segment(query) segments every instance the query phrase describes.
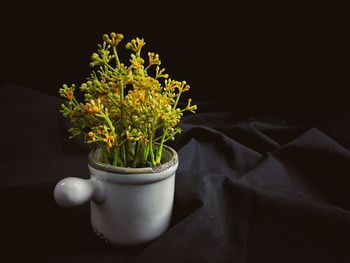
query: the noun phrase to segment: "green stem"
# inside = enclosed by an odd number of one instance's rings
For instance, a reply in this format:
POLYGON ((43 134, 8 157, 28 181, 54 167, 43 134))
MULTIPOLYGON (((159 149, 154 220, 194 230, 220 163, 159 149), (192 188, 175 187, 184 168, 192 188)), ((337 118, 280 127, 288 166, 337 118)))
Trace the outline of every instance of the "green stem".
MULTIPOLYGON (((121 105, 120 109, 121 111, 121 122, 122 130, 125 130, 125 126, 124 109, 124 92, 123 81, 120 81, 120 95, 121 105)), ((122 158, 124 162, 125 166, 127 163, 127 157, 126 153, 125 144, 122 144, 121 146, 121 150, 122 158)))
POLYGON ((73 97, 72 100, 75 105, 75 106, 79 104, 79 102, 75 99, 77 98, 73 97))
POLYGON ((154 157, 153 148, 153 131, 150 131, 150 137, 149 146, 150 160, 152 164, 152 165, 156 165, 156 162, 154 157))
POLYGON ((113 164, 114 166, 118 166, 118 161, 119 153, 118 155, 119 150, 117 147, 114 151, 114 155, 113 164))
POLYGON ((120 65, 120 63, 116 48, 117 47, 113 46, 113 52, 115 56, 116 62, 116 66, 119 67, 120 65))
POLYGON ((147 142, 144 147, 142 162, 144 164, 145 164, 148 158, 149 152, 149 145, 147 142))
POLYGON ((163 135, 159 136, 152 141, 157 142, 161 139, 162 139, 163 135))
POLYGON ((181 92, 180 90, 177 96, 177 98, 173 107, 173 109, 176 109, 178 103, 181 95, 182 94, 182 90, 181 92))
POLYGON ((140 145, 139 141, 137 141, 135 142, 134 151, 134 156, 135 158, 138 154, 139 149, 140 145))
POLYGON ((109 164, 108 155, 108 154, 107 150, 105 146, 101 144, 100 147, 102 155, 102 162, 108 164, 109 164))
POLYGON ((115 129, 114 125, 113 124, 107 115, 105 115, 105 119, 107 122, 112 132, 113 137, 116 138, 115 129))
POLYGON ((126 153, 125 150, 125 144, 122 144, 120 148, 121 150, 121 155, 124 167, 125 165, 126 167, 127 161, 126 153))
POLYGON ((161 138, 161 140, 157 153, 155 162, 157 163, 155 164, 160 164, 161 159, 162 155, 163 146, 166 134, 168 133, 164 132, 161 138))
POLYGON ((117 69, 114 68, 108 64, 105 64, 108 68, 115 72, 118 72, 117 69))
POLYGON ((153 145, 150 140, 149 144, 149 148, 150 162, 151 162, 154 167, 156 164, 153 151, 153 145))
POLYGON ((107 94, 107 96, 117 107, 118 105, 118 103, 109 95, 111 94, 107 94))
POLYGON ((136 167, 138 163, 140 156, 140 151, 139 153, 140 147, 140 143, 138 142, 135 143, 134 153, 134 157, 132 165, 132 167, 136 167))
MULTIPOLYGON (((138 153, 138 157, 136 158, 139 163, 143 164, 144 162, 143 158, 144 152, 144 143, 140 142, 138 153)), ((133 165, 137 165, 136 163, 133 165)), ((134 162, 136 162, 135 159, 134 162)))
POLYGON ((150 64, 144 69, 147 73, 147 70, 154 64, 150 64))
POLYGON ((126 148, 126 154, 127 164, 130 164, 133 160, 133 155, 132 146, 129 140, 127 140, 125 144, 126 148))
POLYGON ((123 126, 121 127, 124 128, 124 102, 123 104, 124 100, 124 92, 123 81, 120 81, 120 92, 121 108, 121 121, 123 126))
POLYGON ((154 130, 158 130, 159 128, 163 126, 163 123, 161 123, 155 127, 154 130))

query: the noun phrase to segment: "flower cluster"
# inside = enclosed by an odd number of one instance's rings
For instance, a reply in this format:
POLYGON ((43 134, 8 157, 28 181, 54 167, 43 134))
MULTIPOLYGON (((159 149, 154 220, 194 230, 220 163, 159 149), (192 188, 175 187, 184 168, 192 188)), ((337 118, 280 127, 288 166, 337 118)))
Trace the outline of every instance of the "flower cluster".
POLYGON ((96 143, 101 150, 103 162, 116 166, 127 167, 142 167, 159 165, 162 161, 163 146, 166 141, 173 140, 175 135, 181 132, 180 128, 176 127, 185 111, 195 112, 197 105, 191 105, 191 99, 189 99, 186 107, 182 108, 178 107, 179 100, 182 94, 191 88, 185 81, 180 82, 169 78, 168 74, 164 73, 165 69, 160 67, 161 61, 158 54, 148 52, 148 63, 141 56, 141 51, 145 44, 144 40, 139 38, 133 39, 125 45, 125 49, 132 50, 128 66, 120 62, 117 51, 119 45, 123 38, 122 34, 111 33, 103 35, 103 43, 98 46, 98 52, 92 54, 90 65, 94 69, 86 82, 80 85, 80 90, 84 95, 84 102, 78 102, 75 96, 76 85, 69 86, 65 85, 59 90, 59 94, 65 99, 61 109, 64 116, 69 118, 73 126, 70 130, 72 137, 83 135, 86 143, 96 143), (152 74, 151 67, 155 67, 152 74))

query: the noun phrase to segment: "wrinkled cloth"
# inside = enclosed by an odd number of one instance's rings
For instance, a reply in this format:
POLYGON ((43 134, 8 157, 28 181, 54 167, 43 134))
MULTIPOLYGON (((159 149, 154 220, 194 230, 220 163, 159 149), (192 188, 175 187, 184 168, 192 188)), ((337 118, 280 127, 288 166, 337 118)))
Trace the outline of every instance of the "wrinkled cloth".
POLYGON ((304 119, 296 117, 265 115, 249 116, 235 112, 215 110, 206 110, 205 103, 201 104, 197 114, 184 116, 180 125, 183 131, 170 145, 178 151, 180 162, 176 177, 176 188, 173 218, 170 229, 158 239, 145 245, 129 247, 107 245, 92 232, 89 220, 89 204, 67 209, 60 208, 53 200, 54 185, 61 179, 70 176, 88 178, 87 159, 89 148, 78 139, 68 140, 67 123, 58 111, 61 99, 11 84, 3 89, 0 99, 1 139, 0 223, 3 229, 1 235, 1 257, 10 256, 13 262, 68 262, 273 262, 350 262, 350 151, 350 115, 346 114, 304 119))

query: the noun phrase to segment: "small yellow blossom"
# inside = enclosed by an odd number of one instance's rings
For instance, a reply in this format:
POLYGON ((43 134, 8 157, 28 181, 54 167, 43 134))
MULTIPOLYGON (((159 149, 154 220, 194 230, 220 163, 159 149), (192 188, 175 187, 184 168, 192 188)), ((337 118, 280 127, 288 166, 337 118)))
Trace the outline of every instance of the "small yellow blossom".
POLYGON ((75 96, 75 85, 68 86, 64 85, 58 92, 66 101, 61 106, 61 111, 65 117, 70 118, 73 127, 69 130, 73 137, 83 134, 86 142, 95 144, 102 149, 106 155, 101 161, 117 166, 132 167, 142 167, 150 164, 154 166, 161 163, 163 144, 170 140, 174 140, 174 136, 181 132, 180 128, 176 127, 185 111, 195 112, 196 106, 191 104, 193 100, 189 99, 186 107, 181 109, 178 105, 182 94, 191 88, 185 81, 177 81, 170 78, 165 72, 165 68, 160 68, 161 61, 159 54, 149 51, 147 66, 140 53, 146 42, 141 38, 134 38, 124 46, 131 51, 129 65, 122 63, 119 59, 117 48, 122 40, 124 35, 113 33, 103 35, 103 43, 98 46, 98 51, 92 54, 90 66, 96 67, 86 82, 80 85, 80 90, 83 94, 84 101, 79 103, 75 96), (159 143, 157 147, 153 145, 159 143))

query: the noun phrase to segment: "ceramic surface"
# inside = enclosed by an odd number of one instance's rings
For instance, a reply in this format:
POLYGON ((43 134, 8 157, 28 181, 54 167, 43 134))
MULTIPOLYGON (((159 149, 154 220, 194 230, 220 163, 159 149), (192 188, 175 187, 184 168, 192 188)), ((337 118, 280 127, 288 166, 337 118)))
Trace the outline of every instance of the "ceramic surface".
POLYGON ((106 241, 116 244, 123 245, 135 245, 153 240, 166 231, 169 226, 173 209, 173 205, 175 182, 175 175, 178 165, 178 159, 177 154, 172 148, 165 146, 165 150, 168 161, 162 165, 154 168, 123 168, 106 165, 98 161, 99 159, 99 154, 98 150, 92 151, 89 156, 89 161, 90 179, 86 180, 78 178, 69 177, 62 180, 56 185, 54 194, 56 202, 63 207, 69 207, 79 205, 90 200, 91 218, 91 223, 92 227, 97 234, 106 241))

